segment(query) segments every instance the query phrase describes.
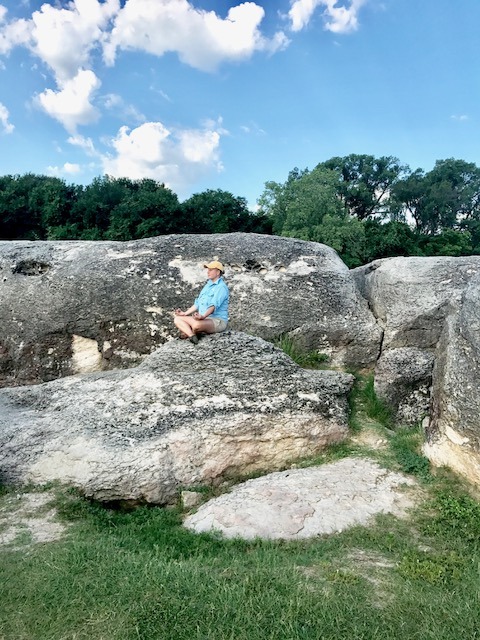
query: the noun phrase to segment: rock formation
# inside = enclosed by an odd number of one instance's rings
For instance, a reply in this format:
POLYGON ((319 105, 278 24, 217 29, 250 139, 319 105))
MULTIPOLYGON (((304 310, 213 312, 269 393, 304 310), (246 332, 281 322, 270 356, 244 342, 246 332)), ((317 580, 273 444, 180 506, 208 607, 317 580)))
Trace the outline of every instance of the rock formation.
POLYGON ((467 257, 397 258, 379 260, 352 271, 357 283, 384 331, 382 353, 375 370, 375 388, 392 406, 400 423, 414 423, 424 418, 426 437, 425 454, 436 464, 450 466, 473 482, 480 484, 480 320, 480 256, 467 257))
POLYGON ((346 267, 333 250, 323 245, 285 238, 237 233, 236 234, 165 236, 129 242, 0 242, 0 275, 2 304, 0 308, 0 386, 35 383, 82 372, 123 368, 137 364, 148 354, 176 334, 171 313, 177 307, 188 308, 206 280, 203 262, 217 257, 223 261, 231 293, 231 328, 253 334, 268 340, 291 331, 300 343, 328 354, 333 364, 361 367, 374 364, 379 354, 381 331, 346 267))
POLYGON ((141 365, 127 370, 82 374, 38 385, 0 389, 0 480, 9 483, 44 483, 57 480, 79 487, 85 495, 106 502, 112 501, 165 503, 175 501, 180 488, 216 482, 228 476, 281 468, 294 459, 315 454, 328 444, 342 440, 348 433, 348 407, 346 398, 354 376, 334 371, 309 371, 302 369, 272 344, 242 333, 228 332, 203 338, 197 346, 182 340, 170 341, 144 360, 141 365))
MULTIPOLYGON (((191 360, 177 362, 177 355, 190 356, 189 345, 168 346, 176 334, 171 310, 190 305, 206 279, 202 263, 215 257, 223 260, 231 293, 231 339, 239 330, 268 340, 288 333, 299 346, 328 354, 331 367, 375 368, 375 391, 391 405, 398 424, 424 422, 426 437, 425 452, 435 464, 447 464, 480 484, 480 403, 478 391, 480 378, 480 257, 395 258, 379 260, 350 272, 330 247, 293 239, 239 233, 211 235, 173 235, 123 243, 109 242, 0 242, 0 386, 20 388, 2 392, 2 430, 8 429, 10 417, 18 426, 28 422, 18 403, 34 402, 30 416, 40 448, 40 424, 50 424, 53 398, 58 398, 62 429, 85 413, 104 426, 117 422, 121 431, 136 423, 145 412, 125 390, 141 375, 167 381, 151 394, 161 394, 177 367, 183 370, 191 360), (91 385, 106 389, 102 397, 75 395, 91 385), (58 379, 51 387, 20 387, 58 379), (148 371, 162 361, 162 376, 148 371), (115 402, 124 409, 113 411, 115 402)), ((190 406, 180 395, 179 407, 187 407, 192 425, 202 414, 200 404, 190 406)), ((256 369, 246 360, 242 385, 255 379, 256 369)), ((171 400, 168 409, 162 408, 167 424, 176 404, 171 400)), ((278 464, 267 452, 264 467, 278 464)), ((175 469, 172 487, 184 482, 175 469)), ((163 423, 159 416, 147 413, 156 424, 163 423)), ((151 489, 139 489, 135 495, 147 495, 151 489)), ((223 343, 216 337, 203 345, 223 343)), ((151 403, 164 408, 163 399, 151 403)), ((12 466, 8 466, 8 476, 15 476, 12 466)), ((273 397, 278 380, 272 381, 273 397)), ((236 414, 230 408, 222 416, 236 414)))

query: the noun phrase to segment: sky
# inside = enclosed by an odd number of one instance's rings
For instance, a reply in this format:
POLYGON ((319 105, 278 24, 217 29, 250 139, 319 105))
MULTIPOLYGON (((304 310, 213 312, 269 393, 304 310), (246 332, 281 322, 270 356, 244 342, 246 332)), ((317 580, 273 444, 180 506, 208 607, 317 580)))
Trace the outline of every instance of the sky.
POLYGON ((480 164, 480 0, 257 0, 243 3, 220 0, 83 0, 40 2, 33 0, 0 0, 0 175, 32 173, 57 176, 69 183, 88 184, 97 176, 152 178, 169 186, 182 200, 208 189, 222 189, 244 198, 253 209, 267 181, 284 182, 294 167, 311 169, 332 157, 354 153, 397 157, 402 163, 429 171, 439 159, 456 158, 480 164))

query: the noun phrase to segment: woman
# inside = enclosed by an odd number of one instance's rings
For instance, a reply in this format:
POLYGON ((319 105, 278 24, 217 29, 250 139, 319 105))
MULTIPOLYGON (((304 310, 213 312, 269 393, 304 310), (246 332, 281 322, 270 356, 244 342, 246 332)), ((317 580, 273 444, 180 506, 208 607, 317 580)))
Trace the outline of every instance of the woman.
POLYGON ((211 334, 224 331, 227 327, 228 319, 229 290, 223 278, 224 268, 221 262, 213 261, 203 266, 207 269, 208 280, 191 307, 185 311, 179 309, 175 310, 174 323, 184 337, 189 339, 194 344, 198 343, 198 333, 204 333, 211 334))

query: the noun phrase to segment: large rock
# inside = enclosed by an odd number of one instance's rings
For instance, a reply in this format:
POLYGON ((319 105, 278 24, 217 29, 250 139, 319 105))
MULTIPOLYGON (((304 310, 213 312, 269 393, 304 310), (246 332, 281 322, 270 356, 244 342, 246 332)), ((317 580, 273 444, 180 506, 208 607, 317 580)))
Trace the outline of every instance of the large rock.
POLYGON ((305 347, 329 353, 333 363, 360 367, 373 364, 378 356, 382 333, 347 268, 332 249, 320 244, 284 238, 239 233, 235 234, 165 236, 129 242, 0 242, 1 305, 0 310, 0 385, 17 385, 52 380, 65 375, 133 366, 177 333, 172 318, 173 308, 190 306, 205 281, 204 262, 216 256, 226 264, 226 277, 231 290, 231 328, 269 339, 291 331, 305 347))
POLYGON ((227 332, 203 338, 197 346, 178 340, 167 342, 137 367, 126 370, 77 375, 38 385, 0 389, 0 480, 9 483, 45 483, 57 480, 79 487, 85 495, 103 501, 141 501, 165 503, 175 500, 180 487, 216 482, 227 476, 280 468, 293 459, 315 454, 328 444, 342 440, 347 435, 347 395, 354 377, 340 372, 303 370, 272 344, 242 333, 227 332))
POLYGON ((432 373, 434 362, 434 357, 433 353, 413 347, 405 347, 386 350, 379 359, 376 366, 374 387, 377 395, 387 402, 394 412, 394 419, 397 424, 412 425, 420 423, 430 413, 430 394, 432 382, 432 373))
POLYGON ((434 464, 449 466, 480 485, 480 339, 480 256, 465 257, 397 258, 379 260, 354 271, 355 280, 384 330, 382 353, 376 367, 376 390, 393 408, 399 421, 404 423, 420 420, 430 407, 429 415, 424 422, 427 439, 424 451, 434 464))
POLYGON ((438 342, 444 326, 446 318, 452 308, 461 305, 464 291, 468 284, 480 271, 480 256, 463 257, 389 258, 376 261, 351 271, 360 290, 368 301, 371 309, 384 330, 382 350, 406 347, 417 347, 421 349, 434 349, 438 342))
POLYGON ((461 306, 449 316, 438 346, 433 378, 433 404, 432 415, 427 428, 427 442, 424 448, 425 453, 434 463, 451 467, 480 486, 480 274, 472 278, 464 293, 461 306))
POLYGON ((207 502, 185 520, 185 526, 197 532, 219 532, 228 538, 302 539, 339 532, 356 525, 367 525, 379 513, 392 513, 401 517, 413 503, 412 492, 401 490, 415 485, 413 480, 404 475, 382 469, 376 462, 363 458, 346 458, 326 465, 273 473, 235 486, 231 491, 207 502))

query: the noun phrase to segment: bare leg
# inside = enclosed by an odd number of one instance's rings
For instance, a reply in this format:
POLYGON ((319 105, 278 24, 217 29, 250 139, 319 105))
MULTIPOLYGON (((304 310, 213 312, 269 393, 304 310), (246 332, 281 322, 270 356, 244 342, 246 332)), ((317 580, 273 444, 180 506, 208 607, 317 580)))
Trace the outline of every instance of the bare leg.
POLYGON ((213 321, 208 319, 199 320, 191 316, 174 316, 174 323, 178 329, 189 337, 198 333, 205 333, 210 334, 215 333, 215 325, 213 321))

